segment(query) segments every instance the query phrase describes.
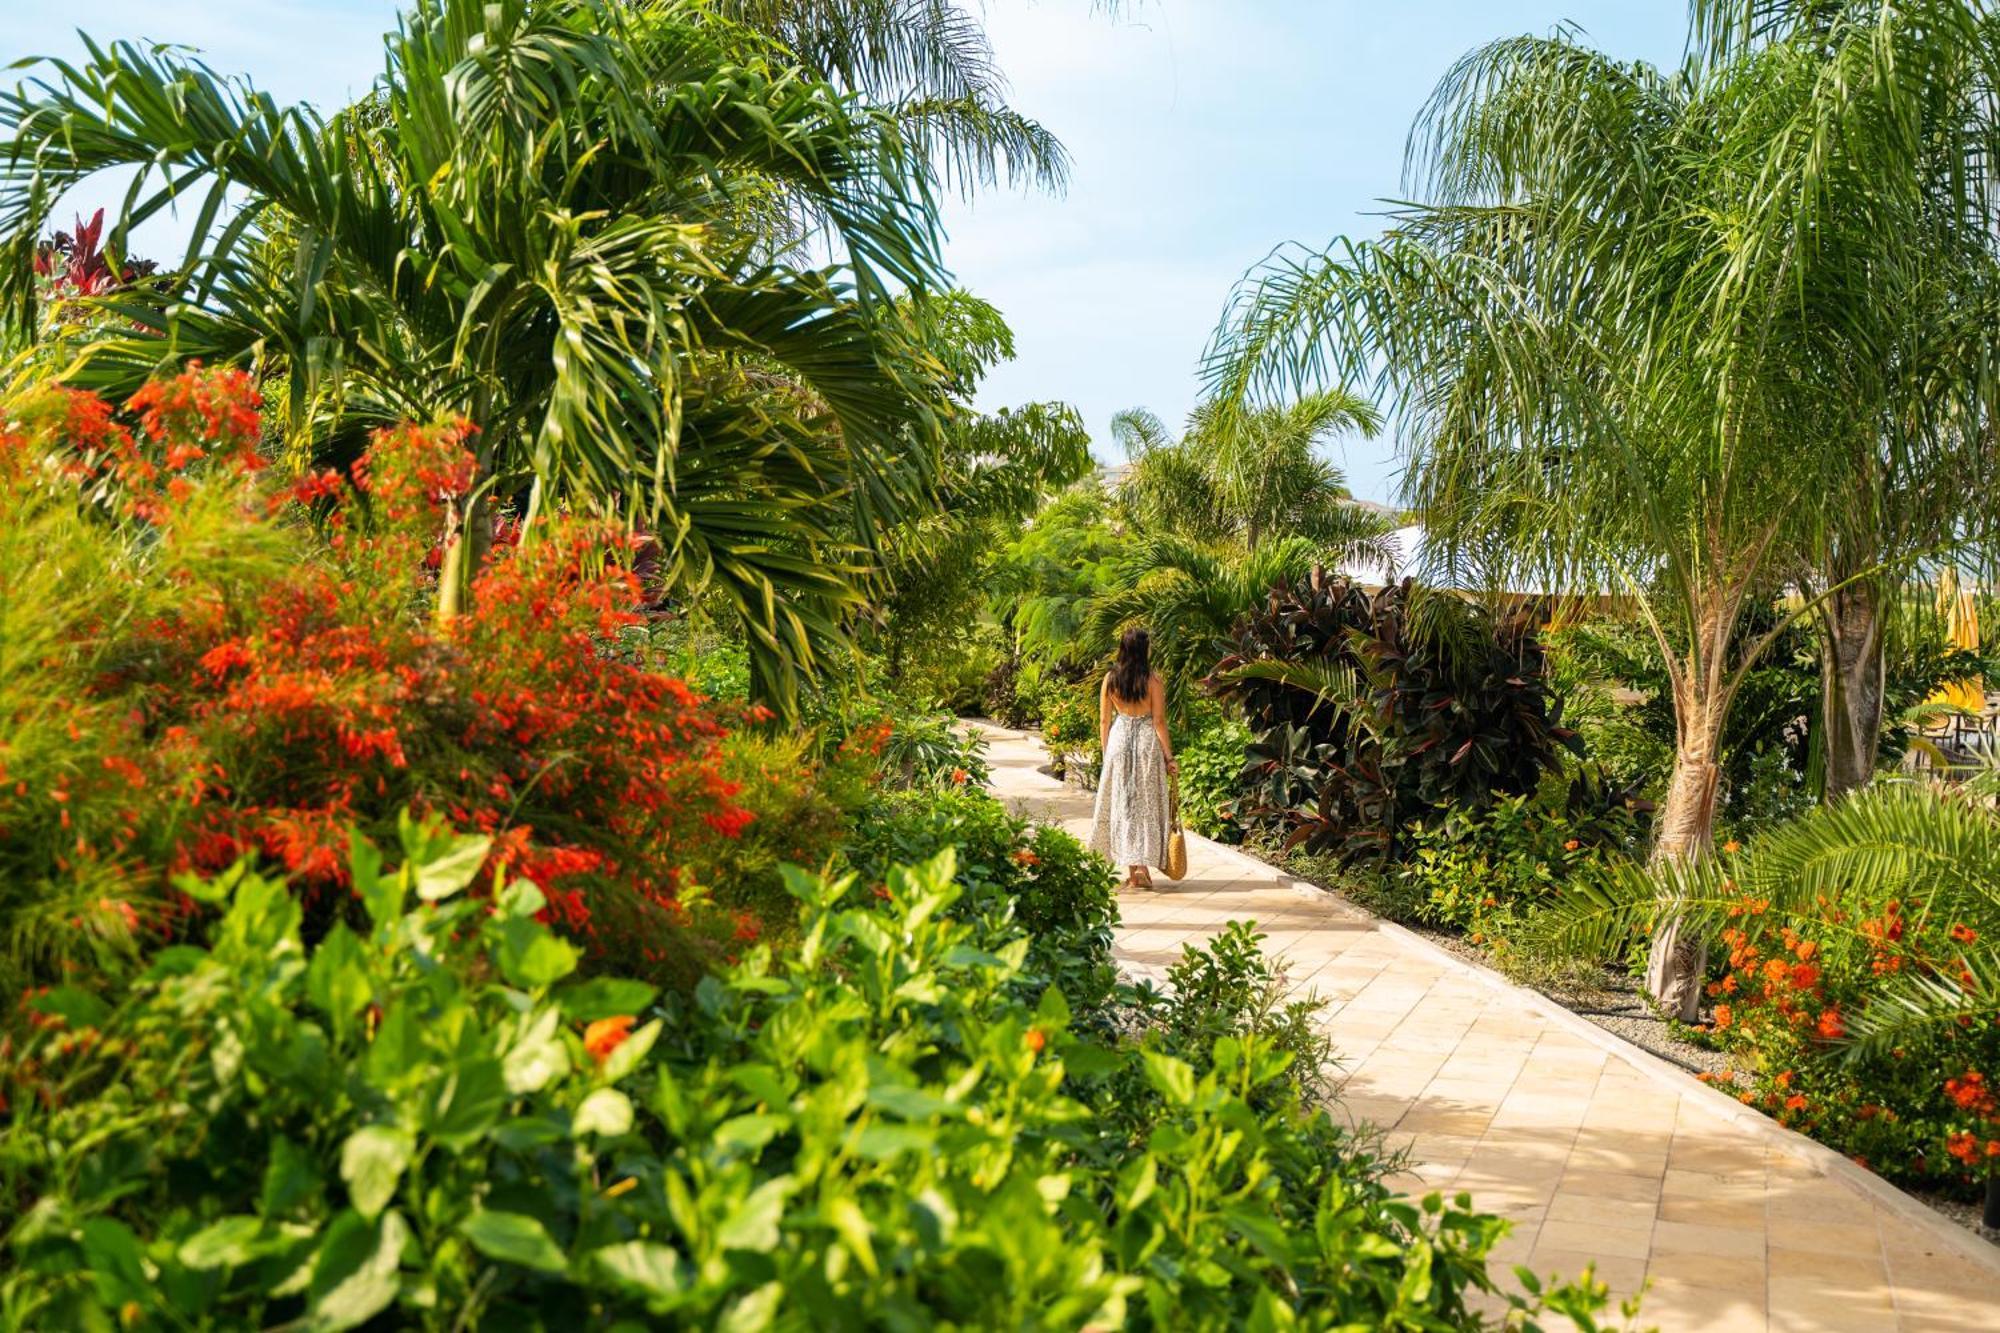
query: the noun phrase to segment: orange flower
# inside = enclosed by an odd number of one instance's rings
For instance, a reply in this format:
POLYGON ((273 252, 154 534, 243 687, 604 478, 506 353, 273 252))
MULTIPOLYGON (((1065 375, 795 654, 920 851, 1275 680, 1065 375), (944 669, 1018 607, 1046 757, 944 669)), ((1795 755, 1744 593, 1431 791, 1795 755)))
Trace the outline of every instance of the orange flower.
POLYGON ((1790 978, 1793 986, 1798 989, 1810 989, 1818 984, 1820 973, 1816 966, 1806 963, 1799 963, 1790 968, 1790 978))
POLYGON ((1040 864, 1040 857, 1033 851, 1023 847, 1015 852, 1013 858, 1016 863, 1025 867, 1033 867, 1040 864))
POLYGON ((1578 850, 1581 846, 1580 840, 1572 838, 1568 840, 1564 843, 1564 850, 1572 852, 1578 850))
POLYGON ((1817 1025, 1817 1031, 1820 1037, 1827 1040, 1835 1040, 1844 1035, 1844 1023, 1837 1009, 1829 1008, 1820 1014, 1817 1025))
POLYGON ((1713 1027, 1718 1031, 1727 1029, 1733 1021, 1733 1013, 1731 1007, 1725 1004, 1715 1006, 1713 1017, 1713 1027))
POLYGON ((1787 1098, 1784 1104, 1787 1110, 1798 1111, 1805 1109, 1808 1099, 1802 1094, 1794 1093, 1787 1098))
POLYGON ((1795 955, 1803 962, 1810 960, 1816 951, 1817 945, 1812 941, 1800 941, 1794 948, 1795 955))
POLYGON ((950 775, 951 780, 953 784, 961 786, 965 785, 969 778, 969 773, 962 768, 955 768, 950 775))
POLYGON ((1739 852, 1742 846, 1740 842, 1734 839, 1731 839, 1724 842, 1722 850, 1728 854, 1733 854, 1739 852))
POLYGON ((601 1065, 620 1046, 629 1038, 634 1019, 631 1015, 621 1015, 594 1021, 587 1026, 584 1036, 584 1045, 588 1054, 601 1065))
POLYGON ((1046 1036, 1040 1028, 1030 1028, 1025 1035, 1024 1043, 1031 1052, 1038 1055, 1044 1048, 1046 1043, 1046 1036))
POLYGON ((1981 1155, 1979 1142, 1976 1136, 1969 1132, 1959 1132, 1949 1136, 1947 1140, 1947 1150, 1950 1155, 1968 1166, 1975 1164, 1981 1155))
POLYGON ((1951 938, 1958 943, 1967 944, 1974 942, 1978 937, 1977 931, 1963 923, 1956 923, 1950 927, 1949 933, 1951 938))

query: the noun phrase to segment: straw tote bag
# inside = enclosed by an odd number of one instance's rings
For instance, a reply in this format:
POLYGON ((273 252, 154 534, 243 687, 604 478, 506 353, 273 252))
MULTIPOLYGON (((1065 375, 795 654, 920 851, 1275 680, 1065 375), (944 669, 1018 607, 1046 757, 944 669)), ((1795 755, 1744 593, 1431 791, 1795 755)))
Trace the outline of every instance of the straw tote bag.
POLYGON ((1184 878, 1187 872, 1187 852, 1186 839, 1180 817, 1180 801, 1177 777, 1170 775, 1170 828, 1165 865, 1161 868, 1171 880, 1178 881, 1184 878))

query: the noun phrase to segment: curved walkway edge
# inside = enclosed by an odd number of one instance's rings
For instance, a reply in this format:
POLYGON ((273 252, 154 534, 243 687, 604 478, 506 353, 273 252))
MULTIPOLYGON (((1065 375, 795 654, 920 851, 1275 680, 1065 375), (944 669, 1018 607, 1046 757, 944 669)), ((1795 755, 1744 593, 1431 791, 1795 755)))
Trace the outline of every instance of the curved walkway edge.
MULTIPOLYGON (((1646 1289, 1640 1321, 1668 1332, 1751 1330, 1786 1333, 1992 1333, 2000 1328, 2000 1251, 1822 1144, 1801 1136, 1542 996, 1241 852, 1189 835, 1189 875, 1177 884, 1157 875, 1158 892, 1120 894, 1116 960, 1127 974, 1152 976, 1231 920, 1254 920, 1295 988, 1323 999, 1343 1076, 1341 1101, 1349 1115, 1385 1129, 1390 1146, 1410 1150, 1412 1168, 1395 1183, 1411 1192, 1470 1192, 1477 1207, 1509 1217, 1516 1226, 1496 1255, 1502 1263, 1573 1276, 1591 1261, 1616 1297, 1646 1289)), ((1034 734, 973 722, 988 743, 993 792, 1022 815, 1087 835, 1092 797, 1041 773, 1048 756, 1034 734)))

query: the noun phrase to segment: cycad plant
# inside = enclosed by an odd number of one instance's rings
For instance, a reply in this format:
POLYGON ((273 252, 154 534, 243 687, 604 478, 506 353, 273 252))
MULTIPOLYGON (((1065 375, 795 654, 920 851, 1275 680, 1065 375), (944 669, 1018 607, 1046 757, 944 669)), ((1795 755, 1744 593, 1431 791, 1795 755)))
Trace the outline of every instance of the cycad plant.
POLYGON ((51 61, 0 94, 0 291, 20 328, 33 329, 32 253, 56 196, 107 169, 135 171, 111 244, 172 203, 195 204, 187 253, 154 281, 101 296, 88 334, 49 352, 75 381, 115 396, 184 359, 241 363, 282 384, 288 447, 320 463, 348 462, 371 426, 461 413, 477 425, 481 481, 447 557, 440 608, 449 615, 470 580, 494 500, 518 502, 530 520, 554 505, 608 507, 657 538, 669 587, 685 599, 704 589, 730 602, 750 641, 762 693, 788 699, 795 675, 839 643, 881 527, 928 507, 939 400, 936 363, 895 317, 891 292, 936 287, 939 273, 930 166, 887 111, 802 72, 780 46, 692 0, 418 0, 386 44, 386 68, 368 97, 326 119, 306 106, 285 107, 177 49, 88 43, 84 62, 51 61))

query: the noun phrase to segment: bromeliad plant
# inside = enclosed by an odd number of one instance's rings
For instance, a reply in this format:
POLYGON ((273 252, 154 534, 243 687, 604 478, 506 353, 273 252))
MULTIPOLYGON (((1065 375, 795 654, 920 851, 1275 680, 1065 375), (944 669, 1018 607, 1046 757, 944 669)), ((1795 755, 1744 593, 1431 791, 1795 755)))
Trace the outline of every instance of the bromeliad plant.
MULTIPOLYGON (((454 1328, 471 1326, 849 1328, 889 1326, 1221 1328, 1482 1327, 1464 1300, 1486 1284, 1483 1257, 1506 1224, 1442 1202, 1392 1203, 1321 1111, 1257 1093, 1284 1080, 1289 1056, 1253 1031, 1183 1056, 1078 1037, 1059 991, 1026 1003, 1014 991, 1028 940, 955 918, 954 857, 890 873, 885 898, 854 903, 854 881, 791 875, 802 912, 800 948, 781 961, 760 948, 671 1013, 656 1012, 652 987, 610 978, 575 981, 576 951, 537 922, 540 893, 519 882, 477 899, 466 891, 489 846, 406 821, 396 868, 357 838, 349 867, 368 920, 304 949, 298 905, 281 884, 238 869, 186 889, 225 910, 211 948, 167 950, 115 1007, 74 989, 43 994, 0 1075, 0 1193, 7 1258, 0 1312, 14 1328, 167 1325, 454 1328), (1093 1097, 1137 1086, 1110 1129, 1093 1097), (1282 1188, 1303 1175, 1319 1182, 1309 1194, 1282 1188)), ((1564 1286, 1546 1304, 1587 1330, 1602 1299, 1564 1286)))

